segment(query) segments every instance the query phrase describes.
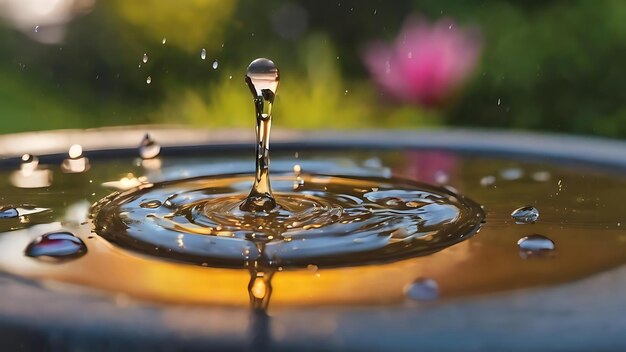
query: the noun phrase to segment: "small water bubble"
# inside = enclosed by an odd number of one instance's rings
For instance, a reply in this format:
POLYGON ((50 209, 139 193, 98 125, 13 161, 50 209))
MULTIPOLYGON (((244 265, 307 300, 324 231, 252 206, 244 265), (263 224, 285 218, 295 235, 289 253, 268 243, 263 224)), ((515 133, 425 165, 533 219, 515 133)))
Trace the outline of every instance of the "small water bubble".
POLYGON ((213 64, 212 62, 212 67, 214 70, 218 68, 219 63, 218 60, 214 60, 213 64))
POLYGON ((202 60, 205 60, 206 58, 207 52, 206 54, 206 49, 203 48, 201 51, 200 56, 202 60))
POLYGON ((31 257, 47 257, 59 259, 64 259, 77 258, 87 253, 87 247, 81 239, 66 231, 60 231, 58 232, 51 232, 38 237, 29 244, 25 250, 25 255, 31 257))
POLYGON ((489 175, 482 178, 481 177, 480 184, 481 186, 485 187, 493 185, 495 183, 496 179, 494 176, 489 175))
POLYGON ((152 209, 160 207, 163 204, 158 200, 148 200, 148 201, 141 202, 139 206, 142 208, 148 208, 152 209))
POLYGON ((147 53, 144 53, 143 56, 142 61, 143 63, 147 63, 148 59, 148 57, 147 53))
POLYGON ((146 83, 149 84, 151 84, 152 80, 151 76, 148 76, 146 79, 146 83))
POLYGON ((436 281, 430 278, 418 278, 410 284, 406 286, 404 290, 406 297, 412 300, 417 301, 429 301, 436 300, 439 296, 439 290, 438 285, 436 281))
POLYGON ((162 147, 153 139, 151 137, 148 133, 146 133, 139 147, 139 153, 142 159, 152 159, 158 156, 162 147))
POLYGON ((523 224, 532 223, 536 222, 539 216, 539 210, 532 206, 525 206, 519 208, 515 210, 511 213, 511 217, 515 220, 516 224, 523 224))
POLYGON ((537 234, 533 234, 521 238, 517 243, 520 251, 520 256, 524 259, 535 257, 544 257, 555 249, 555 245, 553 241, 547 237, 542 235, 537 234))

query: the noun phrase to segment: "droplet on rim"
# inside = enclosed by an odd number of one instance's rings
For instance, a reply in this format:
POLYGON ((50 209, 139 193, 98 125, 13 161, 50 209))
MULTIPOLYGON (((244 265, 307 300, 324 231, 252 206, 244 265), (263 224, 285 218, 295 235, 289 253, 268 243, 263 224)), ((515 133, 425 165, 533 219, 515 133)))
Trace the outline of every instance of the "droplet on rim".
POLYGON ((519 208, 515 210, 511 213, 511 217, 514 219, 517 224, 525 224, 532 223, 536 222, 539 216, 539 210, 532 206, 525 206, 519 208))
POLYGON ((153 139, 152 139, 148 133, 146 133, 139 147, 139 153, 142 159, 152 159, 158 156, 160 152, 161 148, 159 144, 153 139))
POLYGON ((66 231, 58 231, 45 234, 37 238, 30 243, 25 250, 25 255, 31 257, 48 257, 58 259, 66 259, 77 258, 87 253, 87 247, 81 239, 66 231))
POLYGON ((405 293, 406 297, 412 300, 417 301, 429 301, 436 300, 439 296, 439 290, 437 282, 435 280, 428 278, 418 278, 413 282, 405 287, 405 293))

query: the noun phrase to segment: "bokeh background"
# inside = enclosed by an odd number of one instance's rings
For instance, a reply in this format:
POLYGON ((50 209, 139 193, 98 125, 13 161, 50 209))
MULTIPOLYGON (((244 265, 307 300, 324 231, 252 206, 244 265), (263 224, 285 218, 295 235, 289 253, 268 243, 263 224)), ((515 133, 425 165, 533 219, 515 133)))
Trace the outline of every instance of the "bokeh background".
POLYGON ((367 0, 311 1, 195 0, 181 1, 159 0, 0 0, 0 133, 34 130, 156 123, 181 124, 205 127, 251 127, 253 116, 249 93, 243 82, 246 65, 256 57, 271 57, 281 69, 281 85, 275 110, 275 128, 417 128, 427 126, 460 126, 541 130, 626 138, 626 0, 549 0, 543 1, 367 0))

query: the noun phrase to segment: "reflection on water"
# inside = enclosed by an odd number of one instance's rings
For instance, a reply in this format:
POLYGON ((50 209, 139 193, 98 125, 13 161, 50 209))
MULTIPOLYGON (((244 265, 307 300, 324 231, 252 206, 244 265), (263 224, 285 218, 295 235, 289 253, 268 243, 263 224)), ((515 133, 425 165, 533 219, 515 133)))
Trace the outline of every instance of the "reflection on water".
MULTIPOLYGON (((148 300, 183 303, 246 306, 257 299, 260 307, 271 292, 271 308, 284 305, 355 304, 398 304, 408 299, 406 286, 423 277, 435 281, 439 299, 540 285, 556 284, 573 280, 626 263, 622 205, 626 190, 626 177, 597 170, 450 154, 448 160, 453 160, 445 169, 449 184, 484 206, 487 217, 480 233, 462 242, 430 255, 393 262, 350 267, 307 269, 310 261, 301 269, 276 268, 268 272, 262 261, 240 269, 230 269, 188 264, 141 255, 118 247, 93 232, 92 223, 54 222, 65 216, 67 206, 86 200, 92 204, 112 191, 101 186, 105 182, 126 177, 126 172, 144 176, 145 169, 134 162, 134 157, 93 162, 90 171, 78 174, 60 174, 48 189, 20 189, 5 183, 0 188, 5 204, 31 204, 52 209, 52 212, 31 215, 29 224, 20 223, 19 218, 2 220, 0 240, 0 269, 22 276, 69 282, 148 300), (31 242, 43 234, 57 231, 68 231, 80 238, 89 250, 85 256, 58 265, 25 256, 24 251, 31 242), (532 241, 518 246, 518 240, 534 233, 546 236, 558 250, 548 250, 548 255, 520 258, 520 254, 534 254, 536 247, 527 247, 532 241), (510 214, 521 204, 531 204, 541 210, 541 218, 532 224, 516 225, 510 214), (501 170, 520 169, 522 176, 514 180, 502 179, 501 170), (483 187, 480 180, 489 175, 494 177, 493 187, 483 187), (538 172, 550 173, 548 181, 532 177, 538 172), (271 276, 271 286, 265 280, 271 276)), ((441 152, 422 151, 398 152, 355 151, 317 152, 309 150, 295 159, 293 151, 286 153, 275 152, 272 165, 275 172, 287 175, 284 187, 293 191, 294 164, 300 165, 301 170, 332 174, 360 174, 379 177, 389 169, 397 176, 414 177, 417 167, 441 152)), ((162 157, 162 170, 143 180, 148 184, 180 178, 225 173, 252 172, 249 155, 223 154, 203 157, 162 157)), ((422 169, 425 177, 434 177, 439 169, 422 169)), ((189 245, 187 234, 181 233, 180 244, 189 245)), ((245 196, 249 182, 239 188, 245 196)), ((145 210, 161 206, 155 203, 145 210)))

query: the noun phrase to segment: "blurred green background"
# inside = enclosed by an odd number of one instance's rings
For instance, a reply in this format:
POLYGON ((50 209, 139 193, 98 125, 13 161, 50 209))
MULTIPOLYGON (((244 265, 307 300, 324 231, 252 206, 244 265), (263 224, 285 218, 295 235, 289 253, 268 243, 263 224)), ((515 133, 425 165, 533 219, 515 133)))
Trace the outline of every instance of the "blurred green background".
POLYGON ((444 125, 542 130, 626 138, 626 0, 589 1, 557 0, 535 1, 406 1, 354 0, 350 1, 156 0, 131 1, 123 0, 1 0, 0 5, 0 133, 34 130, 151 123, 169 123, 211 127, 253 127, 253 107, 243 77, 247 64, 256 57, 271 57, 281 70, 281 85, 275 110, 275 128, 413 128, 444 125), (392 41, 398 35, 406 18, 413 14, 435 22, 443 18, 454 19, 460 27, 479 31, 482 39, 482 54, 468 81, 441 105, 429 106, 392 100, 381 91, 363 63, 363 51, 374 40, 392 41), (205 61, 199 56, 203 47, 207 52, 205 61), (141 62, 145 52, 149 60, 141 62))

